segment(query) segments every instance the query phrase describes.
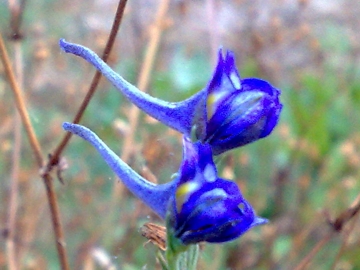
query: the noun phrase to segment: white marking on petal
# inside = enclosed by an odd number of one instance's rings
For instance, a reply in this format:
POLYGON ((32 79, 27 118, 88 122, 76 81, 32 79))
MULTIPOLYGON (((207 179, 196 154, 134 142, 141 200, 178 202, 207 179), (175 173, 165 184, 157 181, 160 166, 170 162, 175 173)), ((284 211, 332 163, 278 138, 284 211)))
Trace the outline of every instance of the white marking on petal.
POLYGON ((210 164, 206 165, 206 166, 204 170, 204 176, 207 182, 213 182, 217 179, 216 172, 214 168, 211 164, 210 164))
MULTIPOLYGON (((220 201, 224 199, 228 196, 226 192, 222 189, 220 188, 216 188, 201 195, 201 200, 207 200, 207 199, 211 201, 214 200, 220 200, 220 201)), ((211 205, 211 211, 215 211, 218 213, 224 213, 228 210, 225 205, 226 204, 220 203, 216 203, 211 205)))
POLYGON ((225 198, 227 197, 227 193, 222 189, 220 188, 216 188, 212 190, 204 193, 201 196, 201 198, 204 199, 210 197, 218 197, 225 198))
POLYGON ((237 72, 231 72, 230 76, 230 80, 231 80, 233 85, 236 89, 240 89, 241 87, 241 83, 239 78, 237 74, 235 73, 237 72))

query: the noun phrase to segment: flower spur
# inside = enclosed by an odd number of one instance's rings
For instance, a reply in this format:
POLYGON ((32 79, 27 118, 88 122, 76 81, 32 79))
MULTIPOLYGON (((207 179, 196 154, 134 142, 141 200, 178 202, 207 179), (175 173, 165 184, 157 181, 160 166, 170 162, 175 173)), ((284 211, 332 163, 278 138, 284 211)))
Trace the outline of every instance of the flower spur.
POLYGON ((83 58, 95 67, 123 94, 134 104, 146 113, 168 126, 178 131, 186 136, 191 137, 204 143, 209 143, 215 156, 224 152, 244 145, 268 136, 277 124, 282 107, 279 99, 280 91, 264 80, 254 78, 240 79, 235 63, 234 53, 227 51, 224 57, 221 48, 218 54, 218 62, 211 80, 205 88, 189 98, 179 102, 168 102, 151 96, 139 90, 114 71, 93 52, 89 49, 83 46, 67 42, 62 38, 59 45, 65 52, 74 54, 83 58))

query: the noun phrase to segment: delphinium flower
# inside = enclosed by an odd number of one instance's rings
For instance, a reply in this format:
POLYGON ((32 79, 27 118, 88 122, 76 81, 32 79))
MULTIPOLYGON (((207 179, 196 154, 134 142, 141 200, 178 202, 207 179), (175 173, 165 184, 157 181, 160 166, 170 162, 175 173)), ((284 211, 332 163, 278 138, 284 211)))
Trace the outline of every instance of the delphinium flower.
POLYGON ((282 106, 279 99, 280 91, 264 80, 254 78, 240 79, 235 63, 235 59, 232 51, 227 51, 224 56, 221 48, 218 54, 218 62, 212 77, 206 87, 194 95, 185 100, 178 102, 168 102, 151 96, 139 90, 114 71, 93 52, 89 49, 80 45, 69 43, 62 39, 59 44, 65 52, 74 54, 83 58, 93 65, 122 93, 134 104, 146 113, 168 126, 197 141, 210 144, 213 155, 218 155, 224 152, 244 145, 265 137, 271 133, 278 121, 282 106))
POLYGON ((235 182, 223 179, 218 177, 216 167, 213 161, 210 145, 198 142, 193 144, 186 136, 183 141, 183 160, 180 168, 176 186, 175 195, 170 197, 170 204, 168 207, 170 214, 170 223, 175 237, 181 240, 182 243, 186 245, 204 241, 214 243, 219 243, 229 241, 235 239, 254 226, 262 224, 268 221, 256 216, 252 207, 243 197, 238 187, 235 182))
POLYGON ((167 216, 168 222, 168 231, 182 247, 204 241, 215 243, 230 241, 240 236, 250 228, 267 222, 267 220, 256 216, 252 207, 243 197, 237 185, 233 182, 218 177, 216 168, 212 156, 210 144, 192 143, 189 138, 184 137, 183 144, 183 160, 176 178, 167 183, 157 185, 149 182, 134 171, 125 163, 95 134, 87 128, 76 124, 64 123, 63 128, 67 131, 74 133, 92 144, 111 168, 119 177, 128 189, 163 219, 167 216))

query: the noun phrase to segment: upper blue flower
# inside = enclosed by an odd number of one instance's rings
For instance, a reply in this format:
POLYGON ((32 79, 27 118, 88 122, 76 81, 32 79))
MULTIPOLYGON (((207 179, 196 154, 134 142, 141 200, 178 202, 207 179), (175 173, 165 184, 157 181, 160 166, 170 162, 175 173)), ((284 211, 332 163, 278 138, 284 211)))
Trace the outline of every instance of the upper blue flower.
POLYGON ((176 178, 169 183, 157 185, 150 183, 135 172, 101 141, 98 136, 84 126, 68 123, 63 123, 64 129, 77 135, 90 142, 97 150, 130 191, 147 205, 163 219, 167 216, 169 226, 167 230, 172 232, 175 238, 180 240, 182 245, 186 245, 204 241, 218 243, 232 240, 240 236, 254 226, 266 223, 267 220, 256 216, 252 207, 243 197, 238 187, 234 182, 218 178, 216 168, 213 160, 210 145, 198 142, 194 144, 185 136, 183 143, 183 160, 176 178))
POLYGON ((234 53, 228 51, 224 57, 221 49, 219 50, 218 61, 215 71, 207 87, 191 97, 180 102, 168 102, 151 96, 139 90, 116 73, 93 52, 87 48, 80 45, 69 43, 62 39, 59 44, 65 52, 72 53, 83 58, 92 64, 119 90, 133 103, 145 112, 166 125, 182 133, 189 138, 195 135, 195 139, 210 144, 213 154, 216 155, 259 139, 269 135, 276 125, 278 121, 282 106, 279 100, 280 91, 272 86, 266 81, 254 78, 250 78, 241 80, 235 65, 234 53))
POLYGON ((263 80, 253 78, 249 78, 241 80, 238 74, 233 53, 228 51, 224 57, 221 50, 219 50, 218 63, 213 76, 207 88, 206 109, 206 128, 197 132, 201 140, 210 144, 214 153, 219 154, 231 149, 242 146, 269 135, 276 125, 278 121, 282 106, 279 100, 280 91, 272 86, 267 82, 263 80))

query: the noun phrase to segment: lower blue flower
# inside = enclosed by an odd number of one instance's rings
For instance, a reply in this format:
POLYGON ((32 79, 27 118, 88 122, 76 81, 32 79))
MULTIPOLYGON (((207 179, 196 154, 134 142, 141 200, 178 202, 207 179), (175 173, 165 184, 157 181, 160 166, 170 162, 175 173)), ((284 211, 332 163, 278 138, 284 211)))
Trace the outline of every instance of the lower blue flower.
POLYGON ((208 144, 192 143, 186 137, 184 140, 184 153, 183 162, 179 172, 178 186, 175 192, 175 196, 171 198, 169 209, 172 229, 175 237, 181 240, 184 245, 192 244, 204 241, 215 243, 219 243, 232 240, 240 236, 254 226, 267 223, 267 220, 256 216, 252 207, 243 197, 238 187, 234 182, 223 179, 217 177, 217 171, 212 159, 211 149, 208 144))
POLYGON ((149 182, 134 171, 115 154, 95 133, 83 126, 69 123, 63 123, 64 129, 77 135, 91 143, 98 151, 106 162, 119 177, 129 190, 162 218, 167 220, 167 230, 185 246, 203 241, 215 243, 230 241, 240 236, 254 226, 264 224, 267 220, 256 216, 252 207, 243 197, 237 185, 231 181, 219 178, 212 156, 211 145, 199 143, 192 143, 189 138, 184 137, 183 144, 183 160, 177 177, 170 182, 157 185, 149 182))

